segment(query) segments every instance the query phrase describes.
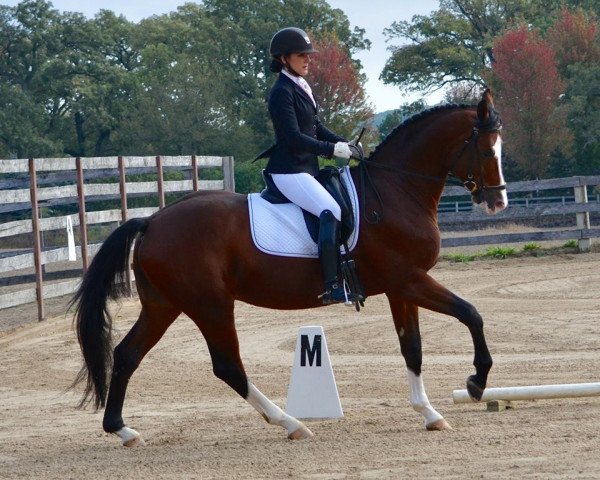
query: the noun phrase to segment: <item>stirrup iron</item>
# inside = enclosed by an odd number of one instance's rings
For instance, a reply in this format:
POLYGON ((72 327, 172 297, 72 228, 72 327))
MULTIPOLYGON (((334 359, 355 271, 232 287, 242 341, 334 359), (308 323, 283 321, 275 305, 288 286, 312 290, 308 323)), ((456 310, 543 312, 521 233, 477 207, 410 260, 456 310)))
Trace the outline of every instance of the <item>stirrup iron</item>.
POLYGON ((362 295, 354 293, 351 291, 345 279, 340 282, 336 281, 326 285, 325 290, 318 298, 323 300, 323 304, 328 305, 336 303, 342 303, 347 306, 354 306, 357 302, 361 302, 364 300, 362 295))

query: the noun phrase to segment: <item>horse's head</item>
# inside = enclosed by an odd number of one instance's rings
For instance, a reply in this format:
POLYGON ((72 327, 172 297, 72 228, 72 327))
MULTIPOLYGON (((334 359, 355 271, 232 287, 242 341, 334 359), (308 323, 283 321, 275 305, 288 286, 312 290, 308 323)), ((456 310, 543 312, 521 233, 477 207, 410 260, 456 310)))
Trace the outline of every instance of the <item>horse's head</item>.
POLYGON ((464 143, 457 155, 452 166, 452 174, 461 179, 465 187, 471 194, 472 200, 489 214, 496 214, 507 207, 508 202, 501 164, 501 147, 502 141, 500 133, 502 124, 499 114, 494 108, 492 96, 488 88, 483 94, 482 98, 477 107, 477 117, 470 136, 464 143))

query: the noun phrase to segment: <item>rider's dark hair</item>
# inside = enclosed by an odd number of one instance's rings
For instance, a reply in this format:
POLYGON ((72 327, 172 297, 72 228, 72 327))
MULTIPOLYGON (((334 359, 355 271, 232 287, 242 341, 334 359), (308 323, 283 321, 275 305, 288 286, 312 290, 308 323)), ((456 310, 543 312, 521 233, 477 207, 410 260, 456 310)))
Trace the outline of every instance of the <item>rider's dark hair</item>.
POLYGON ((281 72, 284 66, 280 59, 278 58, 273 57, 271 61, 270 68, 271 72, 277 73, 281 72))

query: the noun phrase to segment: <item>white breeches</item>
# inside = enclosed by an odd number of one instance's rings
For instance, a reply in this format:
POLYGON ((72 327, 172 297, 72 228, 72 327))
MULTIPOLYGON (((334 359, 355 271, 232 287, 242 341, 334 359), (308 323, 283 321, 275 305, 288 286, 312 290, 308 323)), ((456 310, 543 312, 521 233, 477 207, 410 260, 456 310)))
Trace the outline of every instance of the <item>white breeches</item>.
POLYGON ((334 199, 320 183, 311 175, 307 173, 298 173, 296 174, 271 174, 272 179, 279 190, 292 202, 307 211, 318 217, 325 210, 330 210, 337 220, 341 222, 341 211, 340 207, 334 199))

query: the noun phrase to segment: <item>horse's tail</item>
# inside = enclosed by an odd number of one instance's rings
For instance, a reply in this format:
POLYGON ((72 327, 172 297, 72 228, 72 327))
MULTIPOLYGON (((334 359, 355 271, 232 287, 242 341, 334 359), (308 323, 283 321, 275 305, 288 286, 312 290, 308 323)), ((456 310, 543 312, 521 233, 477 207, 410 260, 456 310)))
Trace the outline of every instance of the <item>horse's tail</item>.
POLYGON ((130 286, 125 279, 131 247, 138 233, 145 231, 148 223, 147 219, 135 218, 126 222, 119 227, 105 240, 84 276, 81 284, 68 306, 75 306, 75 325, 84 363, 71 387, 86 381, 84 395, 79 405, 81 407, 93 401, 96 410, 105 405, 107 390, 107 378, 109 370, 112 369, 112 320, 108 309, 107 300, 130 294, 130 286))

